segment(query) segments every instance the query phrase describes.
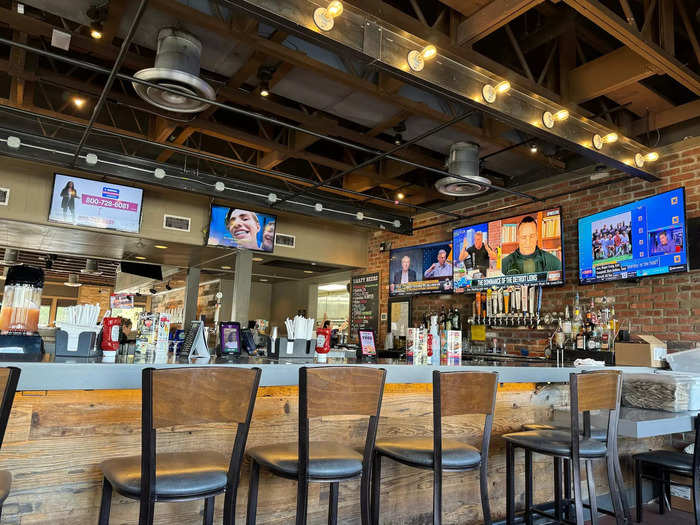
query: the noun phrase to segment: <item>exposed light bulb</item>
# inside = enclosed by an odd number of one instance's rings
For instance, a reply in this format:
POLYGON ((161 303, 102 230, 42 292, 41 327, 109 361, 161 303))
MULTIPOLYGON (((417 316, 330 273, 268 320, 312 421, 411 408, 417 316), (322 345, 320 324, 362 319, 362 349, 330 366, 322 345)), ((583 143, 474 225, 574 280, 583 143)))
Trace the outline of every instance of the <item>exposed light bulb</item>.
POLYGON ((405 198, 405 194, 401 192, 400 192, 396 194, 396 199, 399 200, 403 200, 405 198))
POLYGON ((92 28, 90 32, 90 36, 94 39, 98 40, 102 38, 103 34, 101 33, 103 32, 96 28, 92 28))
POLYGON ((225 185, 223 182, 219 181, 217 181, 214 186, 215 190, 219 192, 221 192, 225 190, 225 185))
POLYGON ((260 95, 263 97, 268 97, 270 93, 269 82, 265 81, 264 81, 260 83, 260 95))
POLYGON ((536 144, 534 144, 534 143, 530 145, 530 151, 533 155, 534 154, 538 152, 538 148, 536 144))
POLYGON ((610 133, 609 133, 603 137, 603 141, 606 143, 612 143, 617 142, 619 137, 617 133, 612 132, 610 133))
POLYGON ((400 228, 401 226, 401 222, 397 219, 393 221, 393 226, 396 228, 400 228))
POLYGON ((510 82, 506 80, 499 82, 495 87, 496 91, 500 93, 504 93, 510 90, 511 86, 510 82))
POLYGON ((437 54, 437 50, 435 46, 431 44, 429 44, 420 51, 414 50, 409 52, 407 61, 410 68, 415 71, 421 71, 424 67, 425 61, 434 58, 437 54))
POLYGON ((90 153, 86 155, 85 159, 86 163, 93 166, 97 164, 98 160, 99 160, 97 155, 93 153, 90 153))
POLYGON ((645 157, 646 161, 650 162, 654 162, 659 159, 659 154, 656 152, 649 152, 645 157))
POLYGON ((342 14, 343 10, 343 3, 337 0, 335 0, 330 2, 326 8, 319 7, 314 12, 313 18, 317 27, 323 31, 330 31, 334 26, 334 19, 342 14))
POLYGON ((356 213, 356 219, 360 221, 362 221, 364 218, 364 213, 360 211, 356 213))
POLYGON ((161 168, 156 168, 154 171, 154 177, 159 180, 165 178, 166 174, 164 170, 161 168))
POLYGON ((323 210, 323 205, 320 203, 316 203, 314 206, 315 211, 318 212, 322 212, 323 210))
POLYGON ((276 203, 278 199, 277 195, 274 193, 269 193, 267 197, 267 201, 272 204, 276 203))
POLYGON ((554 114, 554 117, 559 121, 563 121, 569 118, 569 114, 568 110, 564 109, 561 109, 554 114))
POLYGON ((482 88, 482 95, 485 101, 489 103, 495 102, 497 96, 497 92, 495 87, 490 84, 485 84, 482 88))
POLYGON ((78 96, 73 96, 72 101, 75 107, 79 109, 82 109, 86 102, 87 101, 83 98, 78 96))
POLYGON ((12 149, 19 149, 21 145, 21 140, 19 137, 15 136, 9 136, 6 142, 8 147, 12 149))

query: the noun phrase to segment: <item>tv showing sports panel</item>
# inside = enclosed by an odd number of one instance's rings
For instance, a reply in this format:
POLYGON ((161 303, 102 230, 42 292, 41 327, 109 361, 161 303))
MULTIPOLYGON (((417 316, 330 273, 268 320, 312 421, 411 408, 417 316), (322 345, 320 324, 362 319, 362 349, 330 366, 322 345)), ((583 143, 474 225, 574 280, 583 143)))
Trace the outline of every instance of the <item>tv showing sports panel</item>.
POLYGON ((688 267, 684 188, 680 188, 578 219, 579 253, 579 279, 582 284, 587 284, 686 271, 688 267))
POLYGON ((453 289, 452 278, 453 274, 452 259, 452 245, 450 241, 441 242, 396 249, 391 250, 390 255, 389 296, 394 297, 437 293, 439 294, 452 293, 453 289))
POLYGON ((483 290, 493 286, 505 286, 513 284, 558 285, 564 283, 564 270, 562 244, 561 208, 554 208, 460 228, 453 230, 453 244, 455 251, 454 275, 453 273, 455 293, 483 290))
POLYGON ((48 221, 104 229, 111 229, 125 232, 138 233, 140 229, 143 189, 55 173, 49 216, 48 221))
POLYGON ((276 216, 232 207, 212 205, 207 245, 235 248, 242 248, 257 251, 272 253, 274 248, 276 225, 276 216))

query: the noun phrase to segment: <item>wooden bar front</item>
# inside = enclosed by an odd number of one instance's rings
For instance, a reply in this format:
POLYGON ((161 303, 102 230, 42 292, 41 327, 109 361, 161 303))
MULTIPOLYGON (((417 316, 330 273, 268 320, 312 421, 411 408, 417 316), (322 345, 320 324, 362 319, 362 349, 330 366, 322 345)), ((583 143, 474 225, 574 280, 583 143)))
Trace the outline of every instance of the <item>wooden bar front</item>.
MULTIPOLYGON (((91 525, 97 522, 102 479, 98 464, 105 459, 140 453, 141 392, 137 390, 98 390, 94 391, 64 391, 18 392, 0 457, 0 468, 12 471, 14 479, 11 493, 3 508, 3 524, 91 525)), ((489 491, 494 520, 505 515, 505 467, 502 434, 520 429, 521 424, 549 419, 553 409, 568 406, 568 388, 565 384, 539 387, 532 383, 502 384, 498 395, 489 462, 489 491)), ((420 524, 432 521, 432 472, 412 469, 386 460, 382 472, 382 502, 380 523, 420 524)), ((429 436, 432 432, 432 396, 430 384, 391 384, 386 386, 377 438, 393 436, 429 436)), ((247 446, 297 440, 298 389, 291 387, 260 387, 247 446)), ((482 521, 477 472, 444 474, 443 522, 466 524, 482 521)), ((293 524, 296 502, 296 484, 262 471, 259 491, 258 524, 293 524)), ((233 440, 232 428, 218 425, 209 427, 173 428, 159 434, 159 450, 213 450, 230 453, 233 440)), ((312 423, 312 439, 331 439, 361 447, 364 439, 365 420, 344 417, 312 423)), ((203 501, 156 504, 156 524, 201 524, 203 501)), ((483 417, 445 418, 444 434, 479 446, 483 417)), ((359 524, 359 480, 340 484, 339 523, 359 524)), ((327 523, 328 485, 312 483, 309 492, 309 524, 327 523)), ((551 459, 535 455, 536 501, 552 500, 551 459)), ((111 524, 138 523, 138 502, 115 495, 112 506, 111 524)), ((249 466, 247 460, 243 467, 237 502, 236 523, 244 523, 249 466)), ((663 437, 650 440, 621 440, 621 454, 663 446, 663 437)), ((523 492, 522 458, 518 455, 516 494, 523 492)), ((215 520, 221 522, 223 498, 217 497, 215 520)), ((601 477, 598 492, 603 495, 608 490, 601 477)), ((625 474, 629 485, 632 480, 628 470, 625 474)))

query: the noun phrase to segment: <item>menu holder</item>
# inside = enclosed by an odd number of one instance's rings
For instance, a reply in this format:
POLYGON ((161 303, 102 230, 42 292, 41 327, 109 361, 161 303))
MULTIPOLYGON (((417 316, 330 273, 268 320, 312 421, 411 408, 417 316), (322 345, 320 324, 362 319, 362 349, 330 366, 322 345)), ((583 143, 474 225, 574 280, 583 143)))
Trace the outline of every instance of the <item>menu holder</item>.
POLYGON ((192 321, 189 329, 185 337, 182 348, 181 353, 187 353, 189 358, 209 358, 210 354, 207 346, 206 337, 204 333, 204 323, 201 321, 192 321))
POLYGON ((358 359, 369 360, 374 360, 377 356, 375 334, 373 330, 360 330, 358 331, 360 342, 360 349, 358 352, 358 359))

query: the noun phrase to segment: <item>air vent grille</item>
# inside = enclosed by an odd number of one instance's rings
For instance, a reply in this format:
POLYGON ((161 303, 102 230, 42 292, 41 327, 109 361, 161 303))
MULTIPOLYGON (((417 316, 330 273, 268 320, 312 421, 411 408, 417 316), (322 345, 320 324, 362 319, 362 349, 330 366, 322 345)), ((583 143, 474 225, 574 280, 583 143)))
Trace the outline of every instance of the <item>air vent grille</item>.
POLYGON ((163 226, 164 229, 174 230, 186 232, 190 232, 191 218, 168 215, 164 215, 163 226))
POLYGON ((275 237, 275 246, 279 246, 289 248, 295 248, 295 236, 284 234, 277 233, 275 237))

